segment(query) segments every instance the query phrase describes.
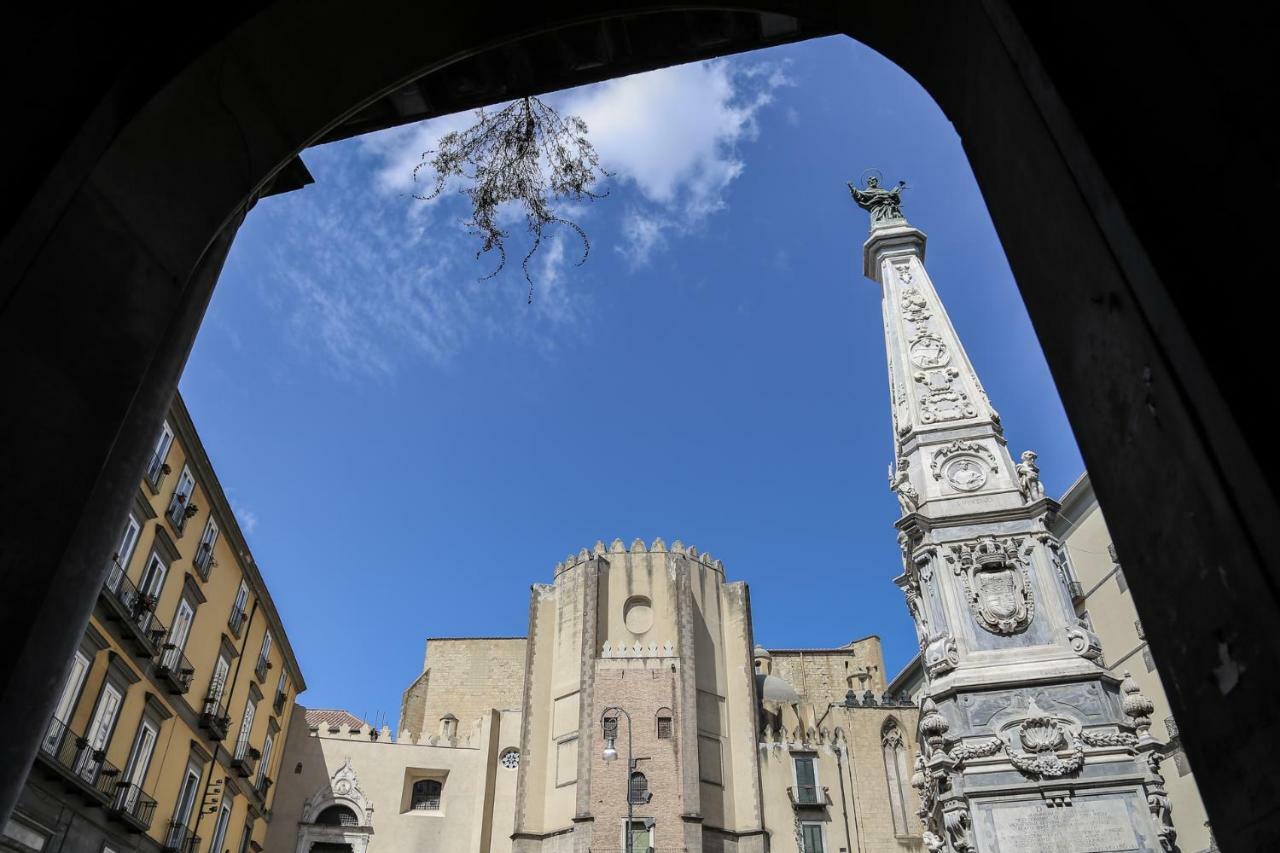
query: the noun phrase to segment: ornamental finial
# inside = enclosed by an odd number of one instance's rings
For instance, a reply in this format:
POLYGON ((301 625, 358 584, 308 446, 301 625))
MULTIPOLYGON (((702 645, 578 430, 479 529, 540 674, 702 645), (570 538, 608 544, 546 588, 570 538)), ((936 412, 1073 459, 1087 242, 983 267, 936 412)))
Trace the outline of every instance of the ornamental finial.
POLYGON ((871 212, 871 229, 901 224, 905 225, 906 221, 902 213, 900 194, 907 186, 905 181, 899 181, 891 190, 880 187, 881 175, 878 170, 870 169, 863 173, 862 180, 866 186, 859 188, 851 181, 848 185, 852 199, 860 207, 871 212))

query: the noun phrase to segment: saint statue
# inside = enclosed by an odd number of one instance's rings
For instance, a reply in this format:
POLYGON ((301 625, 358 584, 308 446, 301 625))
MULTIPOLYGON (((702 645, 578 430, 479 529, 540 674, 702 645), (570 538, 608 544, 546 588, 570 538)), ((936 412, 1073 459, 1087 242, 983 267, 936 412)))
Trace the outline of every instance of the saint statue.
POLYGON ((859 189, 851 182, 847 183, 852 197, 858 206, 870 212, 873 227, 894 222, 905 222, 900 206, 900 192, 906 186, 905 181, 899 181, 897 185, 891 189, 880 188, 878 177, 872 175, 867 178, 867 185, 865 189, 859 189))
POLYGON ((1035 452, 1028 450, 1021 453, 1021 462, 1015 466, 1021 492, 1025 501, 1030 502, 1044 498, 1044 488, 1040 478, 1040 470, 1036 464, 1038 456, 1035 452))

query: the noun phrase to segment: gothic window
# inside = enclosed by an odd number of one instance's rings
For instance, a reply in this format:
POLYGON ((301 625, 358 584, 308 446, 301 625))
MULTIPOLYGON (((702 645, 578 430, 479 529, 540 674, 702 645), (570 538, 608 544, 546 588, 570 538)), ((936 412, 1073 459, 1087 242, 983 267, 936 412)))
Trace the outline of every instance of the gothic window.
POLYGON ((416 810, 435 811, 440 809, 442 783, 437 780, 428 779, 415 782, 412 790, 411 809, 416 810))
POLYGON ((656 721, 657 739, 671 739, 673 736, 673 719, 670 709, 665 708, 658 710, 656 721))
POLYGON ((907 822, 907 788, 911 774, 908 768, 908 759, 906 746, 901 729, 895 720, 889 718, 882 728, 882 749, 895 835, 904 836, 910 834, 907 822))
POLYGON ((514 748, 508 748, 502 752, 499 758, 499 762, 503 768, 514 770, 519 767, 520 759, 520 753, 518 749, 514 748))
POLYGON ((315 823, 319 825, 353 827, 359 825, 358 817, 352 809, 345 805, 335 804, 324 809, 315 819, 315 823))
POLYGON ((644 804, 649 802, 650 796, 647 779, 644 774, 638 771, 631 772, 629 787, 629 799, 632 804, 644 804))

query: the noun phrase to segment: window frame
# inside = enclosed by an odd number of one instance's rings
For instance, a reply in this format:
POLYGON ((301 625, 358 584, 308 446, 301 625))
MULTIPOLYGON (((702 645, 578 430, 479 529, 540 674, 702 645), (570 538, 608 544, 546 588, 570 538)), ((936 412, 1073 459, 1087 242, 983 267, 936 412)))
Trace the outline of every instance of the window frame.
POLYGON ((184 464, 183 468, 166 509, 165 516, 180 537, 187 523, 186 510, 191 502, 197 483, 189 464, 184 464), (183 492, 183 484, 188 484, 187 490, 183 492), (174 512, 181 506, 181 512, 174 512))
POLYGON ((144 477, 153 490, 158 490, 162 477, 163 467, 166 462, 174 441, 174 430, 166 419, 162 424, 161 431, 153 448, 153 453, 148 462, 144 477))
POLYGON ((801 837, 802 849, 801 853, 826 853, 827 848, 826 829, 826 822, 814 820, 803 820, 799 822, 801 829, 801 837), (813 827, 817 830, 821 850, 814 851, 808 849, 807 839, 805 837, 805 829, 813 827))
POLYGON ((220 528, 212 511, 208 517, 192 560, 193 565, 202 578, 207 579, 213 563, 213 551, 220 535, 220 528))
POLYGON ((120 540, 112 559, 112 564, 109 569, 106 585, 108 589, 114 592, 118 589, 121 578, 127 576, 129 563, 137 548, 142 528, 142 524, 134 513, 130 512, 127 516, 120 540))
POLYGON ((791 753, 793 782, 795 795, 794 801, 797 805, 806 806, 820 806, 824 804, 820 779, 818 756, 816 752, 801 751, 791 753), (807 786, 801 784, 799 776, 799 766, 802 761, 807 761, 811 767, 813 780, 812 785, 807 786), (813 790, 813 800, 803 800, 802 795, 802 789, 810 786, 813 790))
POLYGON ((409 812, 413 813, 420 812, 441 812, 443 808, 443 794, 444 780, 428 777, 414 780, 411 784, 409 795, 409 812), (434 805, 430 805, 430 793, 424 794, 424 800, 418 800, 418 792, 420 785, 426 790, 435 785, 435 792, 434 805), (420 806, 418 802, 422 802, 425 804, 420 806))

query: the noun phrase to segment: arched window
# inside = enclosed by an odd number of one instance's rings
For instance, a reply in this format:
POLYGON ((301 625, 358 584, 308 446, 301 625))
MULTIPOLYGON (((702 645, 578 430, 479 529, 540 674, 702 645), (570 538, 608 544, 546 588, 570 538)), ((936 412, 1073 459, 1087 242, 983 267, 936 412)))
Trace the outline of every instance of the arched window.
POLYGON ((658 739, 672 739, 673 735, 673 715, 670 709, 665 707, 658 710, 656 717, 656 735, 658 739))
POLYGON ((638 771, 633 771, 630 776, 629 793, 630 802, 633 804, 644 804, 649 802, 650 796, 647 779, 644 774, 638 771))
POLYGON ((882 728, 882 749, 895 835, 904 836, 910 833, 907 823, 907 788, 911 774, 908 768, 908 759, 906 745, 901 729, 895 719, 888 719, 882 728))
POLYGON ((315 823, 319 825, 355 827, 359 825, 359 820, 355 812, 347 805, 336 804, 323 809, 315 819, 315 823))
POLYGON ((411 810, 427 810, 432 811, 439 810, 441 801, 442 783, 437 780, 428 779, 415 782, 412 789, 411 810))

